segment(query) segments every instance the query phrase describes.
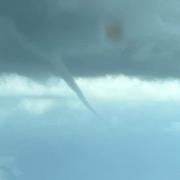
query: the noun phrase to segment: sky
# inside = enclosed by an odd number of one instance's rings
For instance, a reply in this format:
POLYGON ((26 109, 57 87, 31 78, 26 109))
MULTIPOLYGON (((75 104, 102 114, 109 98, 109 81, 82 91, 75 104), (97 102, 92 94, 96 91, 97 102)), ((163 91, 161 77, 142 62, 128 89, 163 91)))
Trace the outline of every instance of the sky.
POLYGON ((179 166, 180 158, 179 154, 180 148, 179 142, 180 134, 179 108, 180 104, 179 51, 180 32, 179 17, 179 0, 142 0, 91 0, 33 0, 29 1, 19 0, 0 0, 0 139, 0 180, 60 180, 110 180, 161 180, 178 180, 180 176, 179 166), (109 25, 118 35, 112 37, 107 31, 109 25))

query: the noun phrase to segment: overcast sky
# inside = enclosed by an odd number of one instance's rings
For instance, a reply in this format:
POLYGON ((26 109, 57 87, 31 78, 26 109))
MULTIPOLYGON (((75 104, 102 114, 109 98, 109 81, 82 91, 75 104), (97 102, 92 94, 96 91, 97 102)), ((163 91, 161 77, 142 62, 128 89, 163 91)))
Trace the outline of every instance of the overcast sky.
POLYGON ((179 57, 180 39, 179 8, 180 2, 176 0, 95 0, 33 0, 29 1, 19 0, 0 0, 0 148, 0 180, 60 180, 97 180, 101 179, 124 180, 178 180, 180 176, 179 166, 180 158, 179 154, 180 148, 179 142, 180 134, 179 108, 180 104, 180 68, 179 57), (112 23, 117 32, 118 36, 114 39, 108 35, 106 27, 112 23), (92 114, 94 110, 98 115, 92 114))

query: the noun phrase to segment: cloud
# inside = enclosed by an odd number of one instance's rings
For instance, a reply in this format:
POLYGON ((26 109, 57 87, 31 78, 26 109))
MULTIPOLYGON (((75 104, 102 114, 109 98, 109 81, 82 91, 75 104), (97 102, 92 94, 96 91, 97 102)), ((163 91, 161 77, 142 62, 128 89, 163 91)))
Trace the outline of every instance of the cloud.
MULTIPOLYGON (((146 80, 138 78, 120 75, 118 76, 109 76, 98 78, 77 78, 76 80, 78 85, 84 93, 86 91, 86 95, 90 102, 95 106, 113 104, 123 104, 133 103, 137 104, 153 102, 176 103, 180 102, 180 82, 178 79, 170 80, 146 80)), ((12 111, 16 111, 17 107, 20 110, 26 111, 31 114, 40 114, 48 112, 57 107, 63 106, 68 108, 76 110, 80 109, 84 112, 84 109, 80 101, 78 101, 73 92, 61 79, 55 78, 51 78, 44 82, 40 82, 34 81, 28 78, 17 75, 6 75, 0 77, 0 87, 1 111, 0 115, 3 117, 7 116, 7 107, 9 112, 12 111), (8 108, 8 102, 11 104, 12 108, 8 108)))
POLYGON ((34 114, 42 114, 53 108, 53 106, 57 103, 50 99, 25 99, 19 104, 19 108, 22 109, 23 109, 28 112, 34 114))
POLYGON ((180 98, 180 84, 179 80, 155 80, 157 81, 149 80, 145 80, 121 75, 121 76, 110 77, 102 78, 97 78, 93 80, 83 79, 79 79, 78 83, 79 81, 80 86, 87 94, 88 95, 94 99, 105 102, 160 102, 179 102, 180 98), (88 85, 91 84, 91 86, 88 85))
MULTIPOLYGON (((21 37, 25 37, 35 47, 46 53, 49 58, 53 54, 60 55, 72 74, 75 76, 95 76, 107 74, 117 74, 121 73, 129 75, 154 77, 158 78, 163 77, 179 77, 179 39, 180 35, 179 30, 180 27, 178 22, 179 12, 177 8, 179 3, 177 0, 163 2, 159 0, 150 2, 139 0, 135 2, 124 0, 119 1, 115 0, 110 1, 100 0, 91 2, 78 0, 69 0, 65 3, 57 0, 52 1, 41 0, 28 2, 21 8, 22 1, 20 0, 16 3, 9 1, 2 1, 1 6, 3 10, 0 24, 3 30, 0 36, 2 40, 0 45, 1 57, 1 72, 15 72, 26 75, 38 77, 38 75, 47 77, 54 73, 53 60, 50 58, 48 63, 43 59, 25 49, 25 45, 20 41, 21 37), (104 26, 113 18, 118 20, 122 27, 123 33, 122 39, 117 43, 109 42, 104 31, 104 26)), ((61 69, 58 74, 61 76, 61 69)))

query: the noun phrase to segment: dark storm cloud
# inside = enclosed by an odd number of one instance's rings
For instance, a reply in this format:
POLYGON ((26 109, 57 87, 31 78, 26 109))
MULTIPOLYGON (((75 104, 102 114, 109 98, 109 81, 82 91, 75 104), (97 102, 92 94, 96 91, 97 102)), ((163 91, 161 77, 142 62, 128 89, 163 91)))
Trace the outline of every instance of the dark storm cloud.
MULTIPOLYGON (((95 76, 109 74, 120 74, 161 77, 179 77, 179 42, 180 35, 179 31, 178 18, 179 13, 177 10, 178 1, 169 1, 165 4, 161 1, 143 1, 139 0, 135 2, 122 0, 120 1, 115 0, 111 1, 100 0, 96 1, 69 0, 65 1, 59 0, 33 0, 29 1, 19 0, 15 1, 11 0, 0 0, 0 25, 1 29, 0 36, 1 72, 16 72, 24 75, 37 77, 42 76, 48 77, 50 74, 54 74, 52 55, 60 56, 69 69, 73 76, 95 76), (108 41, 103 28, 108 21, 113 18, 118 19, 123 30, 122 38, 117 42, 108 41), (33 47, 41 51, 48 57, 49 61, 46 61, 35 53, 27 48, 26 42, 31 43, 33 47)), ((61 76, 61 70, 57 74, 61 76)))

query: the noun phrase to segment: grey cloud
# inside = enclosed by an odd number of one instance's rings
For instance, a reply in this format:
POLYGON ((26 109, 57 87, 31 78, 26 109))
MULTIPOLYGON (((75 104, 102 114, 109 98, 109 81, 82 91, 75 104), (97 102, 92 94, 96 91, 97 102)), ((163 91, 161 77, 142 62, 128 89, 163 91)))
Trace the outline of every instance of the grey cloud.
MULTIPOLYGON (((133 1, 118 0, 108 1, 103 0, 93 1, 71 0, 66 1, 56 0, 51 1, 47 0, 39 0, 25 1, 19 0, 15 2, 11 0, 5 0, 0 2, 1 12, 1 17, 0 21, 1 31, 0 35, 1 41, 0 45, 1 57, 1 72, 16 72, 24 75, 38 77, 38 76, 47 77, 54 74, 53 61, 45 62, 44 59, 27 50, 24 43, 19 41, 22 37, 26 38, 35 47, 44 52, 49 56, 53 54, 60 55, 74 77, 75 76, 95 76, 109 74, 123 74, 139 76, 166 77, 179 77, 179 41, 180 35, 178 22, 179 12, 177 8, 178 0, 164 2, 160 1, 145 1, 139 0, 135 2, 133 1), (104 34, 103 27, 108 20, 114 18, 118 19, 121 24, 123 31, 122 41, 114 43, 108 41, 104 34)), ((61 77, 61 71, 57 74, 61 77)))

